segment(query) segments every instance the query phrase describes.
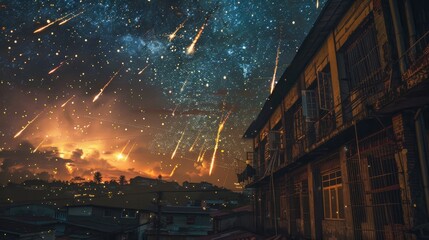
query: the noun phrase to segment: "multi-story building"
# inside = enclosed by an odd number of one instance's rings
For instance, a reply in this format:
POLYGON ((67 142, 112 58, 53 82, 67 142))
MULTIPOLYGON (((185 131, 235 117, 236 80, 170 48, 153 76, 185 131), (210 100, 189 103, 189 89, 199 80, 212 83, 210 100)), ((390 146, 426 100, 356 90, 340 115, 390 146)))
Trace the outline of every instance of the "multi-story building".
POLYGON ((248 128, 243 137, 253 140, 253 165, 257 173, 246 187, 255 189, 254 220, 258 231, 267 235, 281 235, 312 239, 416 239, 426 232, 428 238, 429 181, 428 177, 429 99, 429 0, 328 0, 311 30, 257 117, 248 128))

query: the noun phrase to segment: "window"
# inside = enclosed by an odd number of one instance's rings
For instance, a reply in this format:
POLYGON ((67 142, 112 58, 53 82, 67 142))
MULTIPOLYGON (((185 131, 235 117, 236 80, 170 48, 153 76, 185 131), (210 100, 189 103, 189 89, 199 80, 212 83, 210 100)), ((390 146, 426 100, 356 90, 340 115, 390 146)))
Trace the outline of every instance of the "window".
POLYGON ((342 185, 341 170, 336 170, 322 176, 323 197, 324 213, 324 219, 344 219, 344 211, 343 190, 342 185))
POLYGON ((294 114, 294 135, 296 140, 300 140, 304 135, 304 127, 303 114, 303 110, 301 106, 300 106, 296 112, 294 114))
POLYGON ((330 111, 333 107, 333 102, 331 78, 331 74, 328 72, 319 72, 317 73, 318 87, 319 108, 322 110, 330 111))
POLYGON ((305 118, 306 123, 307 122, 311 122, 318 118, 318 109, 319 111, 317 100, 317 95, 315 90, 303 90, 302 93, 302 114, 305 118))

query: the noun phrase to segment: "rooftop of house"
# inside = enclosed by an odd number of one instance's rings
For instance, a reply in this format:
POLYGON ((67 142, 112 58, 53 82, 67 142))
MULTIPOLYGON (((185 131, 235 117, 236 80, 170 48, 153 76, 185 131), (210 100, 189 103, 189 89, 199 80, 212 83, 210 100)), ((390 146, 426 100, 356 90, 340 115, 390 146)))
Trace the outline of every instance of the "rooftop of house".
POLYGON ((19 235, 35 233, 39 233, 49 231, 53 229, 52 227, 47 226, 43 226, 31 224, 13 220, 14 219, 8 218, 0 218, 0 232, 14 234, 19 235))

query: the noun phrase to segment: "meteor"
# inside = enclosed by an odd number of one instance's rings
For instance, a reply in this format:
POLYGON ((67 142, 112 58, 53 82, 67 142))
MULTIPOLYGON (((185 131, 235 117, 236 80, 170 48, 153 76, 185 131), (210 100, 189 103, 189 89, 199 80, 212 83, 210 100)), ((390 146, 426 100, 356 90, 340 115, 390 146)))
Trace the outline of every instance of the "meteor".
POLYGON ((175 171, 179 166, 179 164, 176 164, 174 168, 172 170, 169 176, 170 177, 172 177, 175 171))
POLYGON ((184 129, 180 138, 175 148, 175 149, 172 154, 171 159, 173 159, 176 153, 183 138, 185 134, 185 132, 186 126, 185 129, 184 129))
POLYGON ((68 13, 68 14, 53 21, 48 23, 48 24, 37 29, 32 33, 37 33, 41 32, 47 28, 60 21, 72 14, 73 13, 68 13))
POLYGON ((68 101, 69 102, 76 96, 74 95, 71 97, 65 102, 60 106, 63 108, 67 105, 68 101))
POLYGON ((118 71, 114 73, 114 74, 110 79, 103 87, 104 88, 100 89, 100 92, 93 98, 93 102, 95 102, 101 95, 105 89, 113 80, 115 78, 122 68, 122 66, 118 71))
POLYGON ((182 28, 183 28, 185 23, 187 22, 188 18, 186 18, 176 29, 175 31, 168 36, 170 42, 175 38, 178 31, 182 28))
POLYGON ((198 133, 196 138, 193 143, 189 149, 189 152, 192 152, 194 148, 194 147, 198 140, 200 136, 201 132, 201 129, 198 133))
POLYGON ((220 135, 224 127, 224 126, 232 111, 231 109, 222 120, 222 117, 218 128, 217 135, 215 140, 215 144, 213 154, 211 161, 209 173, 209 175, 211 175, 214 165, 215 161, 216 153, 218 149, 219 143, 220 135))
POLYGON ((195 51, 195 46, 201 36, 204 29, 207 24, 210 17, 210 15, 208 15, 205 19, 204 23, 203 23, 198 32, 196 36, 191 44, 187 49, 186 53, 189 55, 194 53, 195 51))
POLYGON ((172 116, 175 116, 175 113, 179 105, 176 105, 176 106, 172 113, 172 116))
POLYGON ((276 74, 277 72, 279 60, 280 52, 280 39, 279 42, 277 50, 276 58, 275 62, 275 66, 273 75, 271 83, 271 86, 270 93, 272 93, 274 89, 275 85, 276 74))
POLYGON ((53 73, 61 67, 65 62, 66 61, 62 61, 60 64, 48 72, 49 75, 53 73))
POLYGON ((146 65, 141 71, 139 71, 138 75, 141 75, 147 68, 150 64, 146 65))
POLYGON ((86 10, 79 12, 81 13, 76 14, 71 17, 66 19, 59 23, 59 25, 62 25, 66 23, 76 17, 84 13, 85 11, 86 10))
POLYGON ((15 134, 14 138, 17 138, 25 129, 39 117, 43 111, 37 115, 23 127, 22 128, 19 132, 15 134))
POLYGON ((319 6, 319 0, 316 0, 316 7, 318 10, 319 6))
POLYGON ((121 152, 117 155, 117 159, 119 160, 122 160, 124 158, 123 153, 126 148, 130 142, 130 139, 122 149, 121 152))
POLYGON ((188 80, 186 79, 182 86, 180 90, 180 94, 181 93, 183 92, 188 80))
POLYGON ((33 153, 35 153, 42 144, 43 144, 46 139, 45 137, 37 146, 32 152, 33 153))
POLYGON ((137 144, 135 142, 131 147, 127 154, 125 158, 125 161, 129 159, 128 158, 133 149, 137 144))

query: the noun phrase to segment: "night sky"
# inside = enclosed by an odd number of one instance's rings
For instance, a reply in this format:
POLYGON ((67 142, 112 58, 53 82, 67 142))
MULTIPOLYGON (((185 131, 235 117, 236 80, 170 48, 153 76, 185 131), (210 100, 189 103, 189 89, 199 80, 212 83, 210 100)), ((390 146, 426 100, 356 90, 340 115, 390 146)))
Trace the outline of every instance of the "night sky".
POLYGON ((194 182, 206 181, 233 189, 237 171, 244 169, 245 151, 251 151, 251 142, 242 140, 243 133, 258 113, 269 94, 274 73, 276 80, 281 76, 317 17, 324 2, 318 8, 316 0, 217 0, 103 0, 95 1, 73 0, 43 1, 39 0, 0 0, 0 114, 0 183, 36 178, 69 180, 77 176, 92 179, 93 171, 101 171, 104 180, 118 179, 119 175, 156 177, 161 174, 164 179, 182 182, 186 180, 194 182), (212 159, 214 163, 211 175, 209 173, 212 159))

